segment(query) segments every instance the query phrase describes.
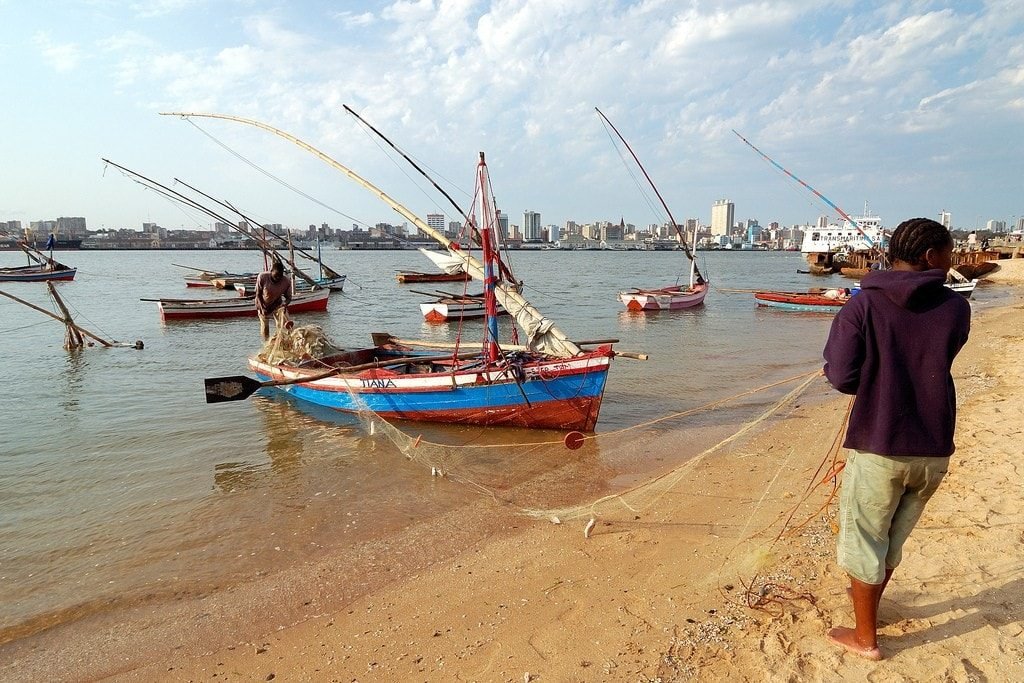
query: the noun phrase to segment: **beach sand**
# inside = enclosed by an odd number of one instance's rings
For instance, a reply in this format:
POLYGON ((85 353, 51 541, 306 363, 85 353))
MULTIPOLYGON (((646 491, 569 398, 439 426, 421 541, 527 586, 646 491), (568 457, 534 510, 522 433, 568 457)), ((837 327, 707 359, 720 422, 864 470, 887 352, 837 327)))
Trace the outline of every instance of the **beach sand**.
MULTIPOLYGON (((870 663, 831 645, 823 636, 830 626, 853 624, 846 579, 834 562, 834 479, 828 475, 850 399, 826 391, 823 377, 814 378, 806 394, 752 432, 628 495, 558 519, 535 519, 495 504, 449 522, 444 533, 465 537, 457 556, 431 557, 427 537, 418 560, 401 569, 380 568, 371 590, 348 602, 329 586, 345 574, 325 564, 319 582, 290 582, 284 575, 255 593, 244 587, 170 608, 141 608, 114 623, 98 620, 63 628, 56 634, 8 644, 0 652, 0 674, 6 680, 149 680, 478 681, 832 681, 836 680, 949 681, 1024 680, 1024 566, 1020 561, 1024 533, 1019 462, 1024 436, 1024 301, 1016 296, 1000 307, 976 312, 970 341, 954 367, 960 405, 957 445, 948 476, 926 510, 880 607, 880 646, 886 660, 870 663)), ((1007 263, 989 279, 1002 284, 1024 284, 1024 259, 1007 263)), ((671 436, 657 446, 672 448, 671 436)))

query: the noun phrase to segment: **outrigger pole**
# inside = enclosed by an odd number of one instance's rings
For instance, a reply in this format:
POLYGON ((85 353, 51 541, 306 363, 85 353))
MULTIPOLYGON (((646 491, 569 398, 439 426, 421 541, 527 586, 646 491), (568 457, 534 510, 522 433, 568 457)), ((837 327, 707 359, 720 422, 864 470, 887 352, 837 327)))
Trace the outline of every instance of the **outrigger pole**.
MULTIPOLYGON (((246 124, 272 133, 289 141, 317 157, 372 193, 421 230, 432 237, 464 262, 466 271, 476 280, 486 281, 483 264, 472 256, 463 252, 456 244, 376 186, 322 151, 296 137, 281 130, 255 120, 224 114, 175 112, 162 112, 161 115, 176 116, 186 119, 190 117, 220 119, 246 124)), ((531 348, 554 355, 566 357, 583 354, 582 350, 537 309, 527 301, 507 283, 498 282, 494 291, 503 307, 514 316, 526 333, 531 348)))
POLYGON ((732 132, 768 162, 811 192, 840 214, 846 220, 852 224, 868 243, 870 247, 874 247, 874 241, 866 234, 857 221, 850 216, 842 209, 804 181, 779 164, 740 134, 733 128, 732 132))
POLYGON ((69 312, 58 294, 52 282, 47 282, 50 293, 54 298, 58 306, 65 315, 62 317, 27 301, 1 290, 0 295, 15 301, 52 318, 64 324, 67 329, 67 335, 65 341, 65 349, 81 348, 84 344, 83 336, 91 338, 108 348, 117 347, 143 349, 144 345, 141 340, 131 343, 109 341, 81 327, 74 323, 69 312))

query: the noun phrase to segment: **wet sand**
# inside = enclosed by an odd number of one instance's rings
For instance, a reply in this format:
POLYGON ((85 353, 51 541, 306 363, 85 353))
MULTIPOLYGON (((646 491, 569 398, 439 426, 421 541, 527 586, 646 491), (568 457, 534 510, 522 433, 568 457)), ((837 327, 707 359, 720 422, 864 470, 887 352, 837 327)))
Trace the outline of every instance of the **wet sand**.
MULTIPOLYGON (((291 570, 227 591, 85 620, 0 648, 0 674, 6 680, 353 680, 606 681, 635 680, 1024 680, 1024 572, 1019 561, 1022 515, 1018 462, 1024 430, 1024 303, 1018 299, 975 315, 971 340, 954 367, 960 403, 957 444, 949 475, 925 513, 881 606, 880 646, 886 660, 870 663, 833 647, 823 637, 829 626, 851 623, 845 578, 834 565, 832 453, 849 401, 834 394, 822 401, 823 378, 759 429, 619 500, 553 520, 530 518, 488 498, 425 529, 411 528, 387 553, 403 561, 380 563, 368 547, 355 564, 345 557, 291 570), (445 543, 432 542, 439 529, 445 543), (445 549, 465 548, 453 557, 445 549)), ((1024 260, 1017 260, 990 277, 997 283, 1024 285, 1024 260)), ((654 448, 677 448, 670 432, 654 448)))

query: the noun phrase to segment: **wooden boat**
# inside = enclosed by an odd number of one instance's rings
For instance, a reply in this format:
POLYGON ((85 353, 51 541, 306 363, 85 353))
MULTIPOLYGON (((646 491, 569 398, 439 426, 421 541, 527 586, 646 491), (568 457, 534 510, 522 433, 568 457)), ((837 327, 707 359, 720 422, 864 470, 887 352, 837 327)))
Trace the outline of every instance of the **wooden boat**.
POLYGON ((426 273, 415 271, 399 271, 396 275, 397 281, 404 284, 431 282, 461 282, 468 281, 472 279, 469 274, 464 272, 456 273, 426 273))
MULTIPOLYGON (((460 296, 441 296, 437 300, 420 304, 420 309, 426 321, 434 323, 446 322, 450 320, 481 318, 486 316, 485 299, 483 295, 476 296, 472 295, 460 296)), ((495 315, 507 315, 506 311, 499 307, 495 315)))
MULTIPOLYGON (((157 299, 161 320, 214 319, 230 317, 257 317, 253 296, 240 296, 215 299, 175 299, 165 298, 157 299)), ((296 293, 288 307, 288 314, 326 311, 330 290, 323 289, 305 293, 296 293)))
MULTIPOLYGON (((315 281, 318 289, 326 289, 330 291, 342 291, 347 275, 342 275, 332 278, 317 278, 315 281)), ((247 296, 255 293, 255 280, 236 283, 232 287, 243 296, 247 296)), ((295 292, 307 292, 313 290, 312 286, 308 283, 302 280, 297 280, 294 284, 295 292)))
MULTIPOLYGON (((678 237, 682 248, 689 260, 690 270, 688 286, 675 285, 658 288, 638 288, 618 293, 618 298, 630 311, 637 312, 684 309, 701 305, 709 289, 708 283, 698 269, 694 255, 681 229, 674 219, 668 206, 637 156, 619 131, 601 111, 595 107, 599 116, 615 134, 629 152, 663 207, 678 237)), ((696 226, 694 232, 694 249, 696 240, 696 226)))
POLYGON ((979 280, 976 279, 962 282, 947 282, 945 286, 967 298, 971 298, 979 280))
POLYGON ((628 310, 638 312, 646 311, 675 310, 696 306, 702 304, 708 288, 706 281, 689 287, 673 286, 652 290, 637 289, 627 292, 620 292, 619 297, 628 310))
POLYGON ((72 281, 77 273, 77 268, 71 268, 58 263, 59 267, 55 269, 48 265, 33 265, 5 268, 0 268, 0 282, 31 282, 54 281, 72 281))
POLYGON ((808 311, 828 313, 836 313, 852 297, 851 290, 845 289, 831 289, 818 292, 784 292, 766 291, 754 293, 754 297, 758 305, 793 311, 808 311))
MULTIPOLYGON (((486 319, 482 344, 468 353, 434 357, 408 351, 415 343, 381 344, 362 350, 330 355, 311 361, 250 357, 249 366, 263 382, 244 377, 206 379, 207 402, 240 400, 269 383, 302 399, 350 413, 370 409, 383 418, 434 421, 449 423, 592 431, 597 422, 611 360, 616 354, 609 342, 585 352, 520 295, 515 287, 495 277, 498 263, 495 239, 497 217, 483 152, 477 166, 475 196, 479 203, 471 220, 481 236, 482 263, 364 178, 310 145, 284 132, 255 121, 223 115, 201 115, 237 121, 268 130, 313 153, 388 204, 401 215, 464 260, 466 270, 484 285, 486 319), (514 312, 517 322, 526 333, 527 344, 514 347, 498 344, 497 305, 514 312)), ((583 439, 572 439, 578 447, 583 439)))
POLYGON ((255 280, 257 273, 233 273, 226 271, 200 271, 199 273, 192 275, 185 276, 185 282, 187 287, 200 288, 217 288, 222 289, 227 288, 228 281, 231 281, 232 287, 235 282, 245 281, 249 279, 255 280))
POLYGON ((13 267, 0 267, 0 282, 32 282, 55 281, 70 281, 74 279, 78 269, 69 267, 47 256, 42 252, 30 246, 26 243, 22 242, 18 245, 34 263, 25 266, 13 267))

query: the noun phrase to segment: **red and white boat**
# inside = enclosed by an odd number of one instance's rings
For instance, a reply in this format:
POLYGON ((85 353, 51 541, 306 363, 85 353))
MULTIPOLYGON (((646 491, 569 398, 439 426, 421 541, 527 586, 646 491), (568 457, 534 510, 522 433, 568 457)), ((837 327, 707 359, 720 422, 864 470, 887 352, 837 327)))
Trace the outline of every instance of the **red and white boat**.
POLYGON ((656 289, 638 289, 619 293, 619 298, 628 310, 636 312, 648 311, 675 310, 693 307, 702 304, 708 289, 708 285, 705 281, 689 286, 673 286, 656 289))
MULTIPOLYGON (((254 296, 245 297, 244 296, 214 299, 172 299, 162 298, 157 300, 161 319, 166 320, 213 319, 232 317, 257 317, 254 296)), ((296 293, 288 307, 288 314, 326 311, 330 290, 325 289, 304 293, 296 293)))
POLYGON ((770 291, 756 292, 754 295, 757 305, 795 311, 831 313, 837 313, 841 308, 852 296, 851 290, 844 288, 840 289, 830 289, 819 292, 784 292, 770 291))

